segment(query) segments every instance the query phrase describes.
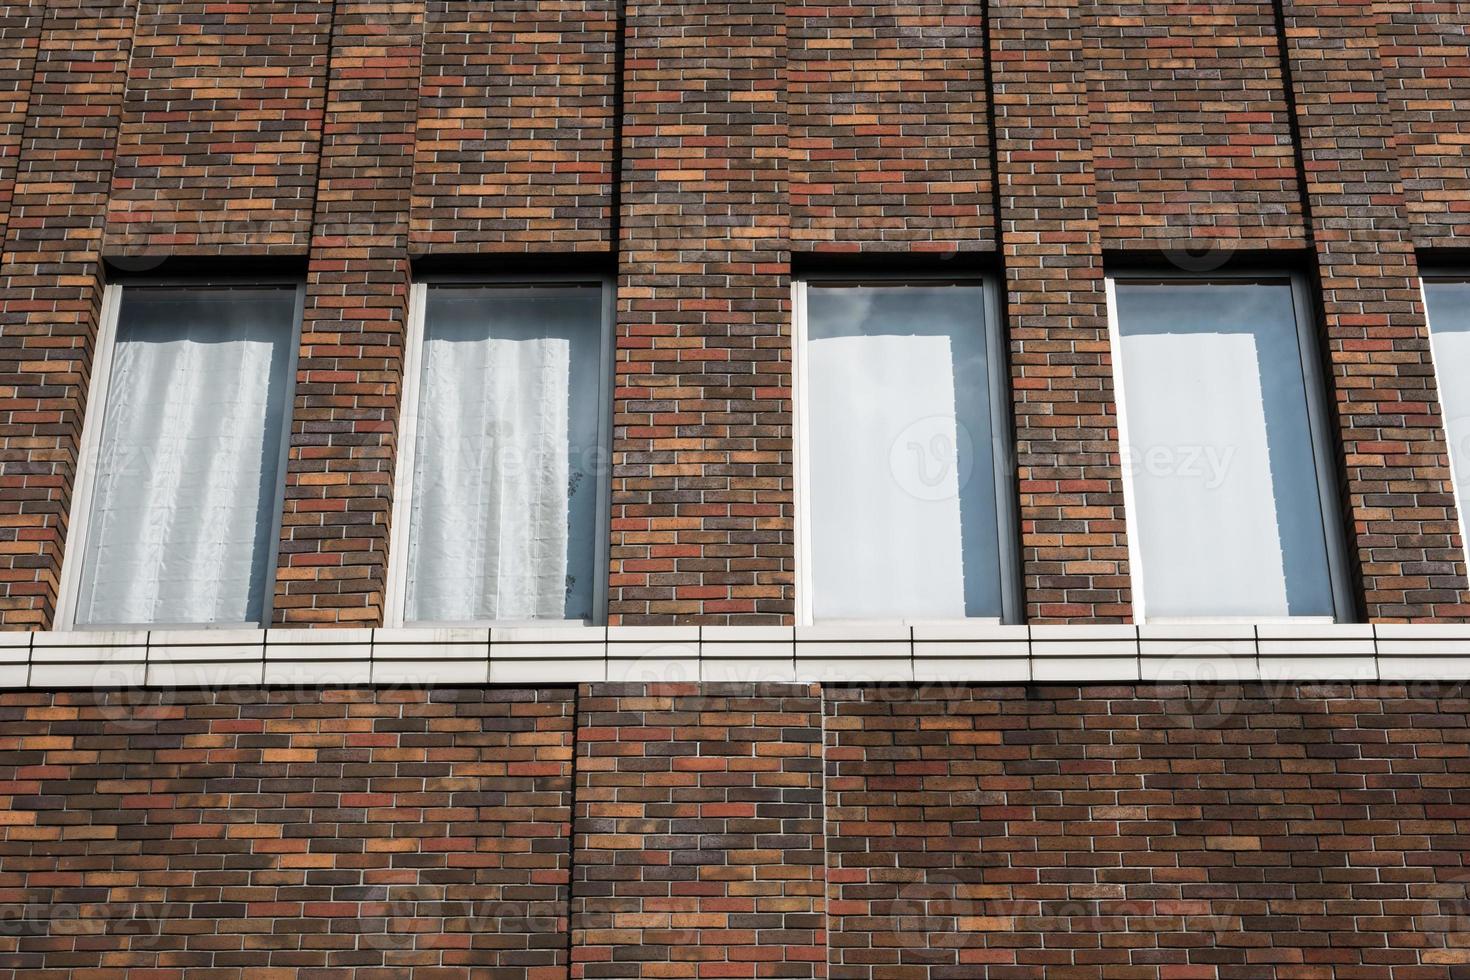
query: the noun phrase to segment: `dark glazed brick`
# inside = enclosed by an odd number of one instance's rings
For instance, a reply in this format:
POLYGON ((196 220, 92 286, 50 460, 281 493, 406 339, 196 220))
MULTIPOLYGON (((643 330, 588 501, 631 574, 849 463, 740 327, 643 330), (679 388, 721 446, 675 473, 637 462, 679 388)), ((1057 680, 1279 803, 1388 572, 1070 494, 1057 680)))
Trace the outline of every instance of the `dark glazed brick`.
POLYGON ((383 597, 409 283, 407 249, 422 12, 418 4, 351 0, 335 5, 330 94, 311 251, 274 606, 278 624, 372 626, 383 621, 383 597))
POLYGON ((610 620, 625 623, 679 622, 742 623, 788 621, 793 611, 789 252, 788 243, 785 7, 774 3, 633 3, 627 5, 625 116, 614 421, 610 620))
POLYGON ((0 795, 5 807, 0 855, 0 902, 9 923, 0 951, 0 970, 16 978, 69 970, 100 977, 311 977, 340 980, 410 977, 420 980, 557 980, 565 977, 573 718, 572 691, 467 689, 0 694, 0 795))
POLYGON ((993 8, 991 26, 1002 252, 1005 265, 1020 502, 1023 587, 1027 619, 1038 622, 1081 620, 1112 622, 1131 620, 1126 537, 1101 248, 1093 177, 1082 13, 1076 0, 1033 0, 993 8))
POLYGON ((616 7, 614 0, 429 0, 427 9, 415 172, 412 241, 415 252, 529 251, 534 252, 609 251, 611 226, 616 7))
POLYGON ((249 3, 164 0, 143 0, 137 17, 105 236, 107 254, 306 253, 309 240, 321 136, 333 4, 295 0, 253 0, 249 3))
POLYGON ((728 684, 601 684, 582 687, 578 709, 574 879, 572 889, 573 977, 633 980, 640 978, 821 977, 825 943, 820 696, 816 686, 728 684))

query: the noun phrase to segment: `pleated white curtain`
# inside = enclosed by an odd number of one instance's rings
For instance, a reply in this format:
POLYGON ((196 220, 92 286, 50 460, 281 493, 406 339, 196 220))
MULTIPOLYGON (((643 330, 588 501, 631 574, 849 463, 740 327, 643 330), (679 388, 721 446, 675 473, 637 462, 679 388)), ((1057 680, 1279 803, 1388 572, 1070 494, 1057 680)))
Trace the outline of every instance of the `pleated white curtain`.
POLYGON ((590 615, 596 479, 586 480, 597 438, 598 348, 601 326, 600 289, 577 287, 432 288, 427 308, 410 516, 406 621, 459 622, 579 619, 590 615))
POLYGON ((294 336, 295 291, 290 289, 125 289, 121 305, 92 496, 76 619, 79 626, 163 624, 255 624, 263 617, 269 568, 287 397, 290 347, 294 336))

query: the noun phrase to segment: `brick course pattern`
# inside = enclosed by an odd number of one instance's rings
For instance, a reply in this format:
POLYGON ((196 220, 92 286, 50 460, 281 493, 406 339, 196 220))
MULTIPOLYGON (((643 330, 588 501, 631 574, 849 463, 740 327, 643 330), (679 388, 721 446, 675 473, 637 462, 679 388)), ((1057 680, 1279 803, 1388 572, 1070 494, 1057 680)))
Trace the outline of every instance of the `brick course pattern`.
POLYGON ((1093 59, 1088 88, 1100 230, 1108 248, 1183 248, 1207 264, 1224 259, 1235 248, 1303 248, 1305 239, 1292 134, 1271 0, 1175 5, 1164 18, 1155 15, 1155 4, 1113 0, 1095 5, 1095 26, 1088 29, 1088 47, 1093 59))
POLYGON ((612 173, 616 30, 616 7, 612 0, 527 0, 487 3, 480 0, 428 3, 416 149, 412 244, 418 255, 442 251, 610 251, 614 178, 612 173))
POLYGON ((829 977, 833 980, 1293 978, 1318 976, 1458 980, 1470 960, 1465 924, 1470 895, 1470 699, 1459 685, 862 686, 598 684, 544 689, 126 691, 0 694, 0 970, 15 979, 73 972, 95 977, 500 980, 829 977))
POLYGON ((1128 556, 1100 237, 1094 193, 1082 15, 1076 2, 1029 1, 994 10, 989 26, 994 86, 996 152, 1015 420, 1025 614, 1032 622, 1062 622, 1075 619, 1115 622, 1132 619, 1128 556))
POLYGON ((332 3, 262 0, 241 4, 194 1, 143 3, 136 22, 104 244, 109 254, 306 253, 309 242, 324 108, 332 3))
POLYGON ((592 685, 579 701, 574 880, 572 889, 573 977, 611 980, 822 976, 825 944, 820 698, 814 685, 649 685, 592 685))
POLYGON ((614 422, 610 621, 630 624, 664 622, 778 622, 792 614, 791 355, 785 93, 786 47, 784 6, 776 3, 628 3, 614 422))
POLYGON ((1335 423, 1340 495, 1362 617, 1385 621, 1466 619, 1470 595, 1417 279, 1420 247, 1440 262, 1465 250, 1470 4, 1421 0, 1151 4, 1132 0, 801 4, 587 0, 297 0, 247 4, 206 0, 57 0, 0 6, 0 627, 52 626, 102 288, 110 275, 182 256, 205 270, 244 271, 244 255, 286 260, 308 287, 275 607, 278 624, 381 623, 407 290, 415 262, 480 268, 604 273, 618 280, 608 614, 612 623, 790 623, 795 609, 790 276, 793 268, 856 268, 866 252, 930 271, 988 266, 1004 281, 1025 615, 1031 622, 1128 621, 1133 615, 1103 271, 1158 259, 1191 270, 1236 261, 1303 271, 1312 279, 1335 423))
POLYGON ((348 0, 335 4, 330 94, 311 249, 276 581, 274 616, 278 624, 372 624, 382 622, 391 498, 410 272, 406 255, 412 183, 422 11, 416 4, 348 0))
POLYGON ((788 7, 791 244, 794 249, 837 251, 879 248, 968 251, 993 250, 995 240, 982 11, 980 5, 953 0, 897 5, 871 1, 843 5, 799 4, 788 7))
POLYGON ((1395 156, 1395 134, 1380 60, 1377 12, 1370 6, 1284 1, 1285 46, 1295 87, 1305 184, 1344 462, 1346 509, 1366 614, 1373 619, 1459 618, 1470 612, 1464 553, 1421 294, 1418 268, 1395 156))
POLYGON ((133 0, 63 0, 47 4, 37 47, 19 159, 0 261, 0 506, 0 618, 8 627, 35 629, 48 625, 54 608, 91 361, 103 291, 102 238, 135 13, 133 0))
POLYGON ((1460 687, 1290 686, 1276 687, 1065 687, 1032 689, 826 690, 830 980, 935 980, 965 976, 1017 978, 1188 978, 1346 976, 1448 980, 1463 975, 1470 953, 1463 930, 1470 875, 1464 818, 1470 805, 1470 705, 1460 687))
POLYGON ((0 4, 0 234, 4 228, 4 220, 9 211, 29 103, 30 92, 44 11, 43 2, 0 4))
POLYGON ((425 691, 123 692, 0 696, 0 787, 5 809, 0 838, 0 904, 7 912, 7 929, 0 941, 0 971, 10 978, 74 971, 96 977, 292 977, 345 980, 389 977, 545 980, 566 976, 573 702, 572 691, 460 690, 425 691))

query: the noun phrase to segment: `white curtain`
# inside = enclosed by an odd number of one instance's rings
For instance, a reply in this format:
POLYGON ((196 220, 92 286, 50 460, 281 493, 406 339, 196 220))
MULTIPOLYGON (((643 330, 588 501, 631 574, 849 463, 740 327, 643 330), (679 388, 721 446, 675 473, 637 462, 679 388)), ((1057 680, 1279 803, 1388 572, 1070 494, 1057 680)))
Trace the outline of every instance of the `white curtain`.
POLYGON ((104 416, 76 620, 79 625, 259 623, 263 614, 271 539, 277 528, 274 511, 289 380, 287 376, 296 293, 289 289, 126 289, 123 295, 104 416))
POLYGON ((1219 285, 1118 285, 1117 290, 1129 471, 1136 498, 1135 528, 1142 554, 1141 580, 1146 617, 1331 616, 1334 611, 1330 572, 1291 286, 1244 283, 1219 285))
POLYGON ((591 615, 592 557, 595 552, 597 412, 601 294, 597 288, 543 287, 539 288, 439 288, 431 289, 426 321, 410 521, 406 620, 426 622, 505 621, 584 618, 591 615))
POLYGON ((803 504, 803 519, 809 522, 811 603, 815 619, 946 619, 1001 615, 1000 568, 982 290, 978 287, 807 287, 806 394, 810 500, 803 504))

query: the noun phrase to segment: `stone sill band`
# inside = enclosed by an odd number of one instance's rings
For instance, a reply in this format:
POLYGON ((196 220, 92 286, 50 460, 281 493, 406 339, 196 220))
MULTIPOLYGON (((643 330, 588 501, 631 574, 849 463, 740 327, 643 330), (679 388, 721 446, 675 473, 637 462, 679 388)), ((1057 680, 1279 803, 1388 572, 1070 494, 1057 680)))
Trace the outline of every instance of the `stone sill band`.
POLYGON ((1006 626, 960 623, 931 625, 509 627, 372 629, 173 630, 110 632, 0 632, 0 687, 13 689, 260 686, 551 684, 590 682, 937 683, 1194 683, 1276 681, 1470 681, 1470 624, 1374 624, 1064 625, 1006 626))

